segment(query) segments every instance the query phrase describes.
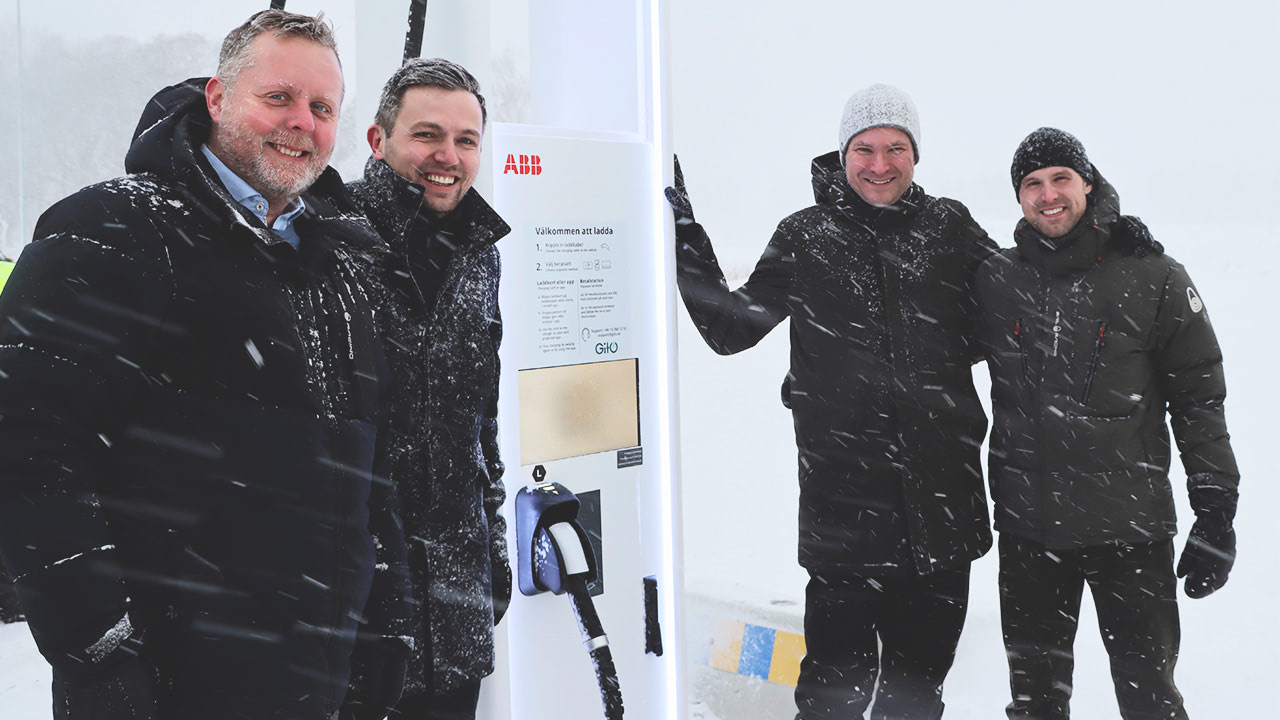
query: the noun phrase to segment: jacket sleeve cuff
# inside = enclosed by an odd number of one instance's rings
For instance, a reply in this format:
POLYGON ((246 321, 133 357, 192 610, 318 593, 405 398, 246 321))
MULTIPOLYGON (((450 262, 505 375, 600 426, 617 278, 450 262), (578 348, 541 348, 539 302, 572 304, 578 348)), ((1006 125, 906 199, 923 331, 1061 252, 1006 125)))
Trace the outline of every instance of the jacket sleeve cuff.
POLYGON ((135 628, 127 613, 100 637, 87 647, 69 652, 64 655, 61 662, 56 663, 56 669, 61 676, 73 681, 83 681, 98 677, 123 661, 139 656, 142 644, 142 632, 135 628))
POLYGON ((1203 521, 1224 528, 1230 528, 1233 524, 1238 502, 1238 493, 1236 489, 1217 484, 1210 473, 1197 473, 1190 476, 1187 481, 1190 503, 1198 521, 1203 521))

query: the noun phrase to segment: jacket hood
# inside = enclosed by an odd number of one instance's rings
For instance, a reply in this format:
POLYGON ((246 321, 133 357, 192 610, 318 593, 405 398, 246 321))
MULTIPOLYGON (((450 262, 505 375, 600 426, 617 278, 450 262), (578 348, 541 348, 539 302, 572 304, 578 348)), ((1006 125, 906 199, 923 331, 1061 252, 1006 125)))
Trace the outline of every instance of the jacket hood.
POLYGON ((195 160, 195 152, 208 139, 212 125, 205 101, 204 88, 209 78, 193 78, 165 88, 154 95, 144 108, 125 158, 125 168, 128 173, 151 173, 168 178, 179 177, 195 160))
POLYGON ((1120 202, 1118 193, 1114 187, 1100 172, 1095 165, 1093 169, 1094 176, 1093 189, 1090 195, 1090 203, 1093 213, 1094 224, 1100 226, 1113 224, 1120 216, 1120 202))
POLYGON ((813 158, 811 165, 811 179, 815 201, 820 204, 833 204, 844 195, 853 191, 848 183, 844 168, 840 162, 838 152, 833 151, 813 158))
POLYGON ((1093 169, 1095 180, 1092 195, 1095 208, 1095 224, 1099 226, 1111 226, 1112 246, 1121 254, 1143 256, 1150 253, 1163 254, 1164 246, 1153 237, 1148 227, 1136 216, 1121 214, 1119 196, 1114 186, 1105 179, 1095 165, 1093 169))
POLYGON ((902 197, 891 206, 878 207, 867 204, 850 186, 838 152, 833 151, 814 158, 811 164, 812 183, 815 200, 819 205, 828 205, 861 222, 888 223, 915 215, 926 198, 924 190, 913 182, 902 197))

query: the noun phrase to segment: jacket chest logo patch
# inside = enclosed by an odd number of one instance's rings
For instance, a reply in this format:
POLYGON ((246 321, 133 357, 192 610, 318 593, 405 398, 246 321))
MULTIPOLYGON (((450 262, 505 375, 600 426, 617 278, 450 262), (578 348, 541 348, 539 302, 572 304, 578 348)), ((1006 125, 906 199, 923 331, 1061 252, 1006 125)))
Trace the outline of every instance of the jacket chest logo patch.
POLYGON ((1190 310, 1194 313, 1200 313, 1204 307, 1202 301, 1193 287, 1188 287, 1186 290, 1187 298, 1190 310))

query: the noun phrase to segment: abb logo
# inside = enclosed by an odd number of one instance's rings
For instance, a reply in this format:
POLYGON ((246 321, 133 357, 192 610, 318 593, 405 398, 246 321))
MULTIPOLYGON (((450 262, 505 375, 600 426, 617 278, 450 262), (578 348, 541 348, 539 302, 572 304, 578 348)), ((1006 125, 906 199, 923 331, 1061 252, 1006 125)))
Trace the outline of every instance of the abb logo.
POLYGON ((542 171, 541 160, 539 155, 508 154, 506 160, 503 175, 511 173, 523 175, 540 175, 542 171))

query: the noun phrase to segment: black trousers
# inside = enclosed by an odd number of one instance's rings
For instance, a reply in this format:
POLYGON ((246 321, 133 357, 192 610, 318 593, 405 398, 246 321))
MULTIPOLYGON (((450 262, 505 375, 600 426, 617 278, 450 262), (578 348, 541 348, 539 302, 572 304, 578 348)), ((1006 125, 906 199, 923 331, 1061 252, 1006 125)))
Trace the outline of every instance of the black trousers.
POLYGON ((1172 539, 1136 545, 1110 544, 1070 550, 1049 550, 1040 544, 1003 534, 999 540, 1001 613, 1004 641, 1009 661, 1012 701, 1006 708, 1008 717, 1015 720, 1068 720, 1072 686, 1073 650, 1084 583, 1089 583, 1103 640, 1110 659, 1111 672, 1121 715, 1125 720, 1184 720, 1188 717, 1173 679, 1180 638, 1172 539))
POLYGON ((476 716, 481 680, 475 680, 453 690, 442 693, 426 693, 404 696, 388 720, 474 720, 476 716))
POLYGON ((812 573, 806 591, 805 633, 806 649, 795 694, 799 720, 862 719, 879 685, 871 720, 934 720, 942 716, 942 684, 954 660, 967 609, 969 582, 969 564, 939 571, 923 576, 895 577, 841 576, 812 573))

